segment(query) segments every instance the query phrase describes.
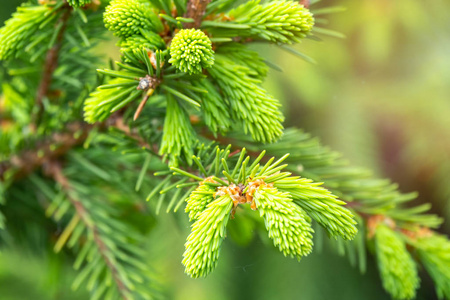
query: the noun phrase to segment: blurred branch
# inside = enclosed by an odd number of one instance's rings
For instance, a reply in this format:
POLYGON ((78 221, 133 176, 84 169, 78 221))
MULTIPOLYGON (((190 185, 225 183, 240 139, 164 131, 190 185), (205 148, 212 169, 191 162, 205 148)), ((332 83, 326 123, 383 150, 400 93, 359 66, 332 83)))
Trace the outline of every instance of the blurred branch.
POLYGON ((187 18, 191 18, 194 19, 194 23, 185 23, 185 27, 188 28, 199 28, 202 21, 203 16, 204 16, 207 5, 212 1, 210 0, 189 0, 189 1, 187 5, 187 11, 185 15, 183 15, 187 18))
POLYGON ((12 156, 9 161, 0 162, 0 179, 4 180, 4 176, 7 171, 11 169, 17 169, 13 176, 14 179, 19 179, 29 174, 48 161, 54 160, 64 155, 71 149, 83 143, 87 137, 89 132, 93 126, 85 123, 77 122, 66 125, 67 132, 54 133, 50 138, 31 150, 24 151, 19 155, 12 156))
POLYGON ((299 4, 303 5, 306 9, 307 8, 310 6, 310 0, 300 0, 299 3, 299 4))
POLYGON ((61 27, 56 37, 56 40, 54 45, 47 53, 44 65, 44 68, 41 80, 37 91, 36 100, 36 104, 38 107, 38 111, 33 119, 34 123, 38 122, 43 112, 43 101, 44 97, 48 94, 49 90, 52 80, 53 73, 57 67, 59 54, 60 50, 62 46, 62 42, 64 34, 71 11, 71 7, 66 3, 63 7, 64 11, 59 20, 55 23, 55 28, 61 27))
POLYGON ((150 148, 157 151, 156 147, 150 145, 146 142, 136 133, 131 130, 125 123, 122 116, 118 115, 112 117, 106 122, 95 125, 90 125, 83 122, 76 122, 66 125, 66 132, 55 133, 49 138, 33 149, 24 151, 21 154, 12 156, 9 161, 0 162, 0 180, 5 180, 5 175, 8 170, 14 169, 15 172, 12 178, 16 180, 24 177, 43 165, 48 162, 57 160, 65 155, 69 151, 75 147, 83 144, 89 135, 89 132, 95 127, 103 131, 110 127, 117 128, 129 137, 135 140, 140 146, 150 148))
POLYGON ((95 222, 90 221, 89 213, 85 206, 79 201, 73 197, 72 188, 68 179, 63 173, 61 164, 57 161, 51 161, 45 167, 45 173, 53 178, 56 182, 60 184, 62 188, 66 193, 68 199, 75 209, 78 216, 88 229, 92 232, 95 243, 101 256, 110 270, 114 281, 122 298, 126 300, 131 299, 128 297, 129 291, 125 283, 119 275, 119 271, 114 263, 111 259, 110 250, 103 240, 98 228, 95 224, 95 222))

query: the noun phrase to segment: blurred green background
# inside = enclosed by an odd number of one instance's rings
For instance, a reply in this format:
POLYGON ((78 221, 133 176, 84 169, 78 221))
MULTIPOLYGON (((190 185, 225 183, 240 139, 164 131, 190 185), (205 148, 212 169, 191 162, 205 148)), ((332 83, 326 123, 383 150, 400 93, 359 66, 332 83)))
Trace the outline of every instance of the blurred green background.
MULTIPOLYGON (((287 126, 298 126, 320 137, 324 143, 341 152, 354 164, 370 168, 379 176, 388 177, 398 182, 402 192, 419 191, 420 196, 416 203, 429 202, 433 204, 432 210, 450 221, 450 2, 442 0, 427 1, 411 0, 356 0, 321 1, 320 6, 346 6, 345 12, 326 16, 330 23, 325 27, 345 33, 346 39, 322 37, 322 42, 307 40, 295 47, 317 60, 315 66, 275 47, 257 45, 266 59, 282 68, 283 72, 272 70, 264 86, 283 102, 287 126)), ((148 242, 149 262, 154 268, 165 295, 170 299, 368 299, 390 299, 382 289, 374 261, 369 257, 368 271, 363 275, 349 265, 348 260, 325 247, 299 262, 285 258, 276 250, 266 246, 256 235, 249 245, 239 246, 228 239, 224 243, 218 268, 208 278, 193 280, 184 275, 181 260, 189 225, 184 217, 162 214, 150 235, 148 242)), ((70 285, 75 272, 64 261, 64 257, 53 255, 51 249, 43 249, 37 235, 35 245, 30 251, 12 250, 0 253, 0 300, 45 299, 89 299, 85 291, 71 292, 70 285)), ((417 299, 435 299, 434 288, 426 274, 422 271, 422 285, 417 299)), ((8 18, 20 1, 2 0, 0 12, 1 23, 8 18)), ((450 222, 446 221, 441 229, 443 233, 450 234, 450 222)))

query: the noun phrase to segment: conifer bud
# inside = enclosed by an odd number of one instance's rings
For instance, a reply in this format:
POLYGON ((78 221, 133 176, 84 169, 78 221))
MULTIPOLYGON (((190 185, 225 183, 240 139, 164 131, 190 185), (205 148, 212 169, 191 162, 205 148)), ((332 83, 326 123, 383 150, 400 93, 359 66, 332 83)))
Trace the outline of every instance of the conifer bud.
POLYGON ((253 198, 257 208, 264 219, 265 225, 270 237, 273 241, 275 246, 286 256, 296 257, 299 261, 302 256, 308 255, 312 250, 313 243, 312 240, 312 234, 313 230, 310 223, 310 218, 304 213, 302 209, 293 203, 290 194, 281 192, 275 188, 267 186, 260 186, 254 193, 253 198))
POLYGON ((213 201, 214 199, 215 188, 206 184, 201 184, 198 188, 194 190, 186 200, 187 204, 184 212, 188 212, 189 214, 190 221, 198 219, 198 218, 201 213, 209 203, 213 201))
POLYGON ((114 35, 122 37, 127 37, 135 34, 139 34, 141 29, 145 29, 159 32, 163 30, 163 26, 160 19, 158 17, 153 11, 151 7, 139 0, 113 0, 106 8, 104 15, 104 22, 107 29, 114 32, 114 35))
POLYGON ((217 264, 221 244, 226 234, 226 226, 230 217, 230 213, 233 203, 230 195, 226 194, 207 205, 207 208, 199 215, 198 219, 192 226, 192 231, 188 237, 185 245, 187 250, 183 253, 184 258, 182 262, 186 267, 185 272, 193 278, 204 277, 210 273, 214 269, 217 264))
POLYGON ((210 40, 203 31, 196 29, 183 29, 178 32, 173 39, 170 48, 170 53, 171 57, 169 63, 176 66, 178 70, 189 73, 190 74, 201 73, 203 68, 210 68, 214 63, 214 52, 212 49, 212 44, 210 40))
POLYGON ((415 298, 416 290, 419 286, 419 279, 415 263, 407 250, 404 242, 397 233, 387 226, 381 224, 377 226, 375 234, 375 244, 378 266, 380 271, 384 289, 390 293, 395 299, 411 299, 415 298))

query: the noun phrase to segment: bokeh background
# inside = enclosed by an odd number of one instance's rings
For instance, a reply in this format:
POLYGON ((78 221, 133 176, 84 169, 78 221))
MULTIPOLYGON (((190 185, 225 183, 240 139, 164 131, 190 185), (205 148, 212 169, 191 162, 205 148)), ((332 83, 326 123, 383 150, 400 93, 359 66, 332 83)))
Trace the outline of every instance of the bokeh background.
MULTIPOLYGON (((318 6, 341 6, 347 9, 339 13, 326 16, 330 22, 324 26, 345 34, 344 39, 322 36, 322 42, 307 40, 295 47, 316 60, 318 64, 310 64, 277 47, 262 45, 256 47, 266 59, 282 68, 283 72, 272 70, 264 85, 270 92, 283 101, 287 126, 298 126, 320 137, 324 143, 341 152, 353 164, 370 168, 377 176, 388 177, 397 182, 403 192, 419 191, 420 195, 416 203, 432 202, 432 211, 450 220, 450 1, 388 0, 337 0, 321 2, 318 6)), ((160 217, 151 231, 148 242, 148 260, 169 299, 304 299, 390 299, 382 288, 374 261, 369 257, 367 273, 361 275, 357 269, 350 266, 347 260, 325 247, 299 262, 284 258, 278 251, 267 246, 256 236, 245 243, 238 244, 225 240, 217 270, 205 279, 193 280, 184 275, 181 257, 189 225, 184 218, 168 214, 160 217)), ((70 287, 74 272, 62 256, 54 256, 51 249, 42 248, 37 235, 35 246, 26 251, 12 250, 0 253, 0 300, 89 299, 84 291, 71 292, 70 287)), ((14 0, 0 0, 0 24, 4 22, 22 1, 14 0)), ((422 271, 422 285, 417 299, 435 299, 434 288, 426 274, 422 271)), ((439 231, 450 234, 450 221, 446 221, 439 231)))

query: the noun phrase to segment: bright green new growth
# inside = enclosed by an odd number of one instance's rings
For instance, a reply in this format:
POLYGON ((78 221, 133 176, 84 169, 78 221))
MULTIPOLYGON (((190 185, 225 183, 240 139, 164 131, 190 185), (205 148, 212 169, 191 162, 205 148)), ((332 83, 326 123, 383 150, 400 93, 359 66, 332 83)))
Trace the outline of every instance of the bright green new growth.
MULTIPOLYGON (((264 156, 264 152, 251 162, 250 156, 246 156, 245 147, 241 152, 233 166, 228 163, 230 152, 229 148, 223 149, 215 147, 215 156, 208 159, 198 156, 193 157, 195 161, 205 178, 194 175, 177 168, 171 168, 175 173, 200 182, 198 187, 194 190, 186 200, 187 204, 186 209, 191 219, 195 221, 195 230, 199 231, 201 227, 207 226, 202 230, 207 231, 210 224, 203 221, 208 215, 216 212, 208 208, 212 205, 214 198, 224 195, 230 198, 234 205, 234 213, 237 206, 247 204, 253 209, 257 209, 264 222, 269 236, 273 241, 275 246, 286 256, 295 257, 299 260, 313 250, 311 219, 298 203, 310 200, 304 197, 309 194, 316 196, 315 202, 321 209, 325 208, 332 209, 327 205, 331 202, 334 206, 343 205, 340 201, 333 202, 328 199, 336 200, 334 196, 326 193, 312 181, 291 176, 290 172, 281 172, 287 165, 282 163, 289 155, 285 155, 275 162, 273 157, 263 165, 259 164, 264 156)), ((353 215, 343 207, 334 215, 335 220, 330 221, 349 227, 347 235, 342 234, 343 238, 351 239, 355 234, 356 229, 352 220, 345 220, 353 215), (337 213, 343 214, 341 218, 337 213)), ((208 239, 204 240, 200 234, 192 235, 188 238, 188 243, 193 243, 198 238, 195 245, 199 244, 208 249, 216 246, 207 244, 217 241, 208 239)), ((199 267, 199 263, 195 263, 196 273, 200 272, 205 275, 211 271, 216 262, 212 261, 199 267)), ((327 230, 331 227, 324 216, 321 225, 327 230)), ((184 186, 184 181, 180 181, 176 186, 180 188, 184 186)), ((309 210, 314 216, 314 205, 309 210)), ((196 252, 198 247, 190 250, 196 252)), ((206 150, 204 144, 201 149, 206 150)), ((217 259, 217 255, 210 259, 217 259)))
POLYGON ((289 44, 297 42, 306 37, 311 31, 314 25, 314 20, 313 16, 309 10, 305 8, 296 1, 270 1, 263 4, 259 4, 260 0, 254 0, 243 4, 228 13, 232 20, 228 27, 214 21, 207 21, 203 22, 203 26, 209 28, 214 35, 225 37, 232 37, 236 36, 257 39, 262 39, 277 43, 284 43, 289 44))
POLYGON ((265 187, 258 187, 253 195, 256 206, 264 220, 265 226, 268 231, 269 236, 273 241, 275 246, 286 256, 295 257, 300 260, 302 256, 306 256, 311 252, 313 247, 311 221, 309 217, 303 212, 301 208, 294 204, 289 193, 284 193, 279 191, 275 188, 265 187))
POLYGON ((417 267, 411 256, 407 250, 404 242, 398 234, 385 225, 378 225, 375 234, 375 248, 379 270, 381 274, 384 289, 390 293, 395 299, 413 299, 416 294, 416 290, 419 286, 420 282, 417 272, 417 267))
POLYGON ((204 80, 193 81, 193 85, 199 88, 206 90, 208 92, 203 94, 201 98, 199 97, 201 104, 202 111, 206 125, 210 128, 213 133, 219 132, 225 134, 231 126, 231 122, 230 113, 228 109, 221 96, 214 85, 208 80, 204 79, 204 80))
POLYGON ((426 269, 436 283, 436 291, 439 299, 450 299, 450 241, 444 236, 434 233, 429 232, 426 236, 420 237, 416 240, 410 241, 418 250, 417 252, 426 269))
MULTIPOLYGON (((0 31, 0 59, 21 58, 20 64, 8 61, 1 73, 3 98, 10 104, 3 107, 8 122, 13 118, 14 129, 0 130, 0 177, 6 174, 7 184, 0 180, 0 203, 4 212, 16 198, 33 200, 37 194, 44 194, 56 225, 65 227, 54 247, 59 252, 65 244, 76 254, 75 267, 79 272, 73 286, 86 285, 93 299, 151 299, 153 294, 142 244, 146 237, 133 229, 136 225, 142 233, 148 229, 146 224, 135 223, 128 213, 141 205, 143 194, 130 195, 130 187, 148 192, 147 201, 159 193, 156 215, 160 211, 165 199, 170 198, 166 211, 177 211, 186 200, 186 212, 194 223, 186 244, 183 262, 189 275, 193 277, 206 276, 216 266, 229 217, 239 214, 232 231, 251 237, 254 231, 262 230, 264 221, 269 236, 284 255, 299 259, 312 251, 312 218, 331 236, 362 266, 366 262, 365 233, 356 236, 354 213, 362 233, 366 226, 364 218, 383 213, 397 221, 397 232, 381 225, 376 233, 376 249, 386 289, 396 298, 407 299, 413 297, 418 284, 417 271, 402 239, 406 239, 435 282, 438 296, 450 298, 450 243, 446 238, 436 235, 409 237, 403 230, 417 224, 434 229, 442 221, 435 216, 421 214, 427 207, 404 208, 400 204, 415 197, 400 193, 390 182, 369 177, 364 172, 343 165, 334 152, 322 146, 307 134, 298 130, 283 131, 280 104, 261 87, 270 67, 280 69, 249 48, 250 43, 264 41, 268 44, 292 44, 308 36, 314 23, 313 15, 296 1, 210 1, 202 21, 186 16, 188 2, 183 0, 113 0, 94 7, 89 0, 37 1, 20 8, 0 31), (68 177, 66 181, 41 171, 41 165, 32 168, 22 181, 14 182, 15 166, 7 167, 12 156, 20 158, 25 146, 52 143, 49 148, 59 150, 50 133, 69 134, 78 144, 55 158, 51 153, 47 171, 55 167, 68 177), (93 49, 106 28, 119 37, 122 56, 110 69, 100 69, 96 81, 92 66, 98 64, 98 51, 93 49), (43 59, 50 49, 58 52, 55 71, 51 72, 51 87, 44 94, 42 115, 34 122, 34 113, 39 107, 35 92, 42 79, 34 75, 45 73, 43 59), (297 174, 323 182, 340 198, 356 203, 351 210, 318 183, 282 171, 287 167, 297 174), (224 139, 211 138, 229 132, 233 145, 222 149, 224 139), (79 114, 83 104, 87 123, 104 122, 91 126, 84 125, 79 114), (255 158, 263 148, 280 160, 263 158, 265 151, 255 158), (234 150, 244 146, 252 150, 249 157, 243 148, 239 156, 234 150), (71 126, 80 124, 84 127, 73 134, 71 126), (260 142, 274 142, 283 134, 281 141, 263 146, 260 142), (181 29, 195 24, 199 29, 181 29), (33 133, 24 134, 27 128, 33 128, 33 133), (3 175, 5 161, 8 173, 3 175), (284 164, 288 152, 292 154, 284 164)), ((14 227, 14 221, 4 226, 5 219, 0 212, 0 228, 14 227)), ((30 151, 46 158, 46 151, 31 147, 30 151)))
POLYGON ((163 30, 163 25, 157 15, 153 11, 149 4, 139 0, 113 0, 106 8, 104 15, 104 22, 107 29, 114 32, 114 35, 121 37, 127 37, 139 33, 141 29, 145 29, 159 32, 163 30))
POLYGON ((101 86, 91 93, 89 97, 85 100, 84 111, 84 118, 86 122, 93 123, 106 120, 110 116, 111 112, 117 111, 123 102, 127 103, 136 99, 142 94, 142 91, 136 89, 139 82, 133 79, 115 78, 107 82, 107 85, 101 86))
POLYGON ((73 7, 82 7, 92 2, 92 0, 67 0, 67 3, 73 7))
POLYGON ((279 110, 280 103, 258 85, 262 82, 252 76, 256 73, 244 65, 240 65, 227 57, 222 55, 216 55, 216 60, 214 65, 209 72, 223 92, 226 100, 230 103, 233 111, 233 117, 241 121, 240 127, 244 128, 245 133, 250 133, 255 140, 263 142, 273 142, 282 135, 283 129, 282 123, 284 118, 279 110))
POLYGON ((159 49, 164 49, 165 45, 164 40, 157 34, 151 31, 141 30, 142 35, 133 35, 124 39, 120 42, 121 52, 127 52, 131 54, 133 53, 133 50, 140 49, 150 50, 155 51, 159 49))
POLYGON ((159 153, 162 155, 166 155, 170 154, 170 165, 175 166, 178 164, 178 157, 183 155, 188 162, 192 163, 193 148, 196 138, 196 134, 193 129, 187 113, 176 100, 171 95, 167 95, 167 111, 164 123, 164 130, 160 149, 159 153))
POLYGON ((351 212, 343 206, 346 203, 340 200, 328 190, 320 186, 323 183, 316 183, 309 179, 305 178, 294 177, 280 180, 273 185, 283 191, 288 191, 297 204, 304 210, 317 222, 327 230, 328 234, 336 238, 339 236, 346 240, 352 240, 357 233, 356 222, 351 212))
POLYGON ((247 46, 243 44, 234 42, 230 42, 223 45, 217 50, 217 54, 225 56, 229 59, 233 61, 237 64, 247 67, 249 70, 248 75, 256 78, 262 80, 265 78, 268 72, 269 68, 265 62, 261 57, 258 52, 252 50, 247 46))
POLYGON ((172 40, 170 47, 170 53, 171 57, 168 62, 176 66, 178 70, 191 74, 200 73, 202 72, 202 68, 210 68, 214 63, 214 52, 212 49, 212 44, 210 40, 203 31, 196 29, 181 29, 172 40))
POLYGON ((17 12, 14 13, 12 18, 5 22, 5 26, 0 29, 0 60, 7 60, 18 54, 19 51, 28 46, 30 41, 37 30, 42 30, 41 24, 45 26, 54 17, 47 15, 51 12, 50 8, 45 5, 39 6, 28 6, 24 5, 17 8, 17 12), (47 18, 47 22, 43 21, 47 18))
POLYGON ((241 33, 242 36, 254 36, 274 42, 289 43, 298 42, 305 37, 312 29, 314 25, 314 19, 309 10, 305 8, 296 1, 273 1, 260 5, 259 0, 255 0, 242 5, 234 10, 230 11, 230 16, 234 17, 236 22, 240 24, 244 24, 250 26, 249 31, 243 30, 241 33))
POLYGON ((228 222, 233 204, 231 197, 228 195, 223 195, 207 205, 207 208, 199 216, 197 220, 192 226, 192 231, 188 237, 185 245, 186 249, 183 255, 184 258, 182 262, 185 266, 185 272, 193 278, 204 277, 208 275, 216 266, 218 261, 220 246, 226 234, 226 226, 228 222))
POLYGON ((185 212, 188 212, 190 221, 197 220, 200 215, 205 209, 208 204, 214 200, 215 187, 205 184, 200 184, 199 187, 194 190, 186 200, 186 205, 185 212))

